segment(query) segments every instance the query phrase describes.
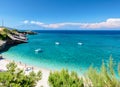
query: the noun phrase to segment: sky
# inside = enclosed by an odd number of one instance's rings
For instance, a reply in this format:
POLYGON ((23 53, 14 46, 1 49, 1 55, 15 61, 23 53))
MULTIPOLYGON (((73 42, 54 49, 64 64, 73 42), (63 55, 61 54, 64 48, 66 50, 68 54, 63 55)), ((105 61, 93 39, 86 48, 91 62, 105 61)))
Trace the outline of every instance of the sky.
POLYGON ((90 29, 96 29, 94 30, 100 29, 120 29, 120 0, 0 0, 0 21, 4 20, 4 26, 15 28, 24 29, 66 29, 77 29, 81 30, 90 29))

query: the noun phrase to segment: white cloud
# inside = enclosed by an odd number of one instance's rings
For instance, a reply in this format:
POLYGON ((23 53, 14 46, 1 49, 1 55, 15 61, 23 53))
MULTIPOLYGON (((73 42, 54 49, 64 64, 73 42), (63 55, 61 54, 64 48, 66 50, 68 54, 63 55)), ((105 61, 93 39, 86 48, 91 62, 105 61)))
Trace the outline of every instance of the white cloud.
POLYGON ((105 22, 93 23, 85 23, 80 26, 82 28, 120 28, 120 18, 109 18, 111 19, 107 19, 105 22))
POLYGON ((81 25, 81 23, 76 23, 68 22, 64 22, 66 23, 62 23, 50 24, 47 25, 48 28, 58 28, 68 26, 76 26, 76 27, 81 25))
POLYGON ((55 28, 68 27, 72 27, 70 26, 74 27, 83 28, 87 29, 85 28, 90 29, 104 28, 120 28, 120 18, 112 18, 108 19, 105 21, 97 23, 79 23, 69 22, 59 23, 47 24, 37 21, 30 21, 26 20, 22 23, 26 24, 30 23, 28 24, 33 24, 37 25, 41 27, 48 28, 55 28))
POLYGON ((45 24, 44 23, 37 21, 30 21, 31 24, 41 25, 45 24))
POLYGON ((25 24, 28 24, 29 22, 30 21, 26 20, 22 22, 25 24))

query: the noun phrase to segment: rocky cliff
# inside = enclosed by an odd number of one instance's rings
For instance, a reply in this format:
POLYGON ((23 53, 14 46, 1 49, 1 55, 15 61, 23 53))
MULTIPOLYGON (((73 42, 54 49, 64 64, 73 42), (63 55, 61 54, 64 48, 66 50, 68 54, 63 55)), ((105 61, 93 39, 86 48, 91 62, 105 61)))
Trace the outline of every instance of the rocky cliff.
POLYGON ((10 30, 6 28, 0 28, 0 51, 4 51, 2 50, 7 49, 12 46, 23 43, 27 43, 27 38, 25 33, 24 32, 20 32, 16 30, 10 30))

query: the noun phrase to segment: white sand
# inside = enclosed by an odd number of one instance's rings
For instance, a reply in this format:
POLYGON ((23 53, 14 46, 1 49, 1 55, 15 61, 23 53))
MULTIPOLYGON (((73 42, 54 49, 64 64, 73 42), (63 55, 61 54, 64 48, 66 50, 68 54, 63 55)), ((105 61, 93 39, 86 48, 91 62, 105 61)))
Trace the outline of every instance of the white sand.
MULTIPOLYGON (((34 72, 38 72, 40 69, 42 73, 42 78, 39 82, 38 80, 36 87, 40 87, 41 86, 45 87, 49 87, 48 82, 48 77, 50 72, 51 71, 43 68, 33 67, 33 69, 34 72)), ((0 70, 7 70, 6 65, 10 62, 12 61, 5 59, 1 59, 0 62, 0 70)), ((29 66, 22 63, 17 63, 16 61, 16 63, 18 67, 18 68, 23 69, 25 73, 26 74, 27 74, 32 71, 32 70, 28 71, 25 71, 25 70, 27 67, 31 67, 33 66, 29 66)))

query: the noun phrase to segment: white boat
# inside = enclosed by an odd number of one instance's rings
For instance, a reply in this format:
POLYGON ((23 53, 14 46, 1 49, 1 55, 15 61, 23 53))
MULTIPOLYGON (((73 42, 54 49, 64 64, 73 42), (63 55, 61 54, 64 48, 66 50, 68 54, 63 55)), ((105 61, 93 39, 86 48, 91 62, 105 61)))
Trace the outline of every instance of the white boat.
POLYGON ((40 48, 38 49, 36 49, 35 52, 38 52, 36 53, 41 52, 42 52, 42 49, 40 48))
POLYGON ((60 45, 60 43, 59 42, 55 42, 56 45, 60 45))
POLYGON ((27 67, 25 70, 25 71, 29 71, 33 69, 31 67, 27 67))
POLYGON ((81 45, 84 43, 79 42, 76 44, 81 45))

